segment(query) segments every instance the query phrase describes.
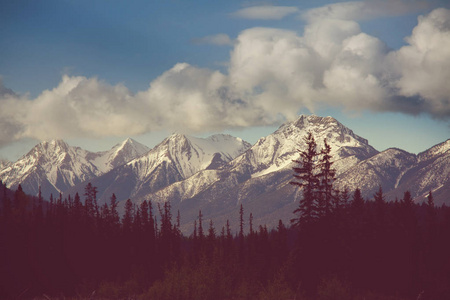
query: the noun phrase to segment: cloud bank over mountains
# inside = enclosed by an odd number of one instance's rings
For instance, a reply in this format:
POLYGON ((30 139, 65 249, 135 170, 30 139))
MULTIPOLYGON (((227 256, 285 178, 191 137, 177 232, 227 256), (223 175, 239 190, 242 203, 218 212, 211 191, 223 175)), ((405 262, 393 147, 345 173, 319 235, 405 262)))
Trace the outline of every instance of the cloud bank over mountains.
MULTIPOLYGON (((426 113, 436 118, 449 119, 450 113, 450 10, 442 8, 436 9, 418 19, 418 24, 406 39, 407 45, 397 50, 390 50, 384 42, 361 31, 358 20, 391 15, 405 13, 400 1, 384 2, 386 7, 370 9, 371 2, 346 2, 302 12, 286 7, 251 7, 235 13, 241 17, 271 19, 297 13, 307 22, 303 33, 282 29, 259 27, 243 30, 234 41, 224 35, 210 36, 200 42, 232 46, 226 73, 215 70, 201 68, 185 63, 178 63, 151 82, 148 90, 132 93, 124 84, 112 85, 97 78, 64 75, 58 86, 43 92, 32 100, 26 95, 16 95, 0 83, 0 147, 22 138, 34 138, 38 139, 134 135, 165 129, 191 133, 243 127, 275 124, 282 120, 295 118, 299 109, 306 108, 311 111, 323 107, 333 106, 349 111, 392 111, 413 114, 426 113)), ((417 9, 424 2, 416 2, 409 9, 417 9)))

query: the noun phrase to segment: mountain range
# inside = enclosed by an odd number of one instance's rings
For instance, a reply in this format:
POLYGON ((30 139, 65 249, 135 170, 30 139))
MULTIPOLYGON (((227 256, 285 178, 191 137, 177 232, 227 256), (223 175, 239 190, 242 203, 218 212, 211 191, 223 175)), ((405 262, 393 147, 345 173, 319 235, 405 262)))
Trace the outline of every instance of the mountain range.
POLYGON ((12 189, 16 189, 20 183, 25 193, 32 195, 37 195, 40 187, 44 198, 49 199, 50 195, 56 196, 74 186, 90 180, 107 172, 149 151, 149 148, 131 139, 128 139, 120 144, 118 144, 108 151, 96 152, 92 152, 84 150, 78 147, 73 147, 61 140, 44 141, 38 144, 25 155, 14 163, 10 163, 4 162, 0 171, 0 178, 2 182, 12 189))
POLYGON ((304 138, 308 132, 312 132, 320 149, 326 139, 331 146, 336 175, 335 186, 340 189, 354 190, 359 187, 366 199, 371 199, 381 185, 388 201, 403 197, 404 191, 409 190, 416 202, 422 202, 428 193, 432 190, 436 204, 450 203, 450 139, 416 155, 394 147, 381 152, 370 146, 367 140, 359 136, 332 117, 302 116, 293 121, 284 123, 274 133, 259 139, 253 146, 239 138, 221 134, 200 138, 174 133, 152 149, 129 139, 107 151, 95 153, 71 146, 60 140, 40 143, 16 162, 0 162, 0 179, 9 187, 14 188, 21 184, 25 192, 36 195, 40 185, 44 198, 59 193, 75 195, 76 191, 83 196, 85 185, 90 182, 97 187, 99 203, 105 203, 114 192, 122 206, 128 198, 138 204, 145 200, 156 202, 170 201, 173 209, 181 212, 182 229, 187 232, 191 229, 200 209, 205 219, 213 219, 218 226, 225 224, 227 219, 237 222, 241 203, 247 216, 251 211, 255 225, 265 224, 271 227, 277 224, 279 219, 288 222, 292 217, 302 192, 288 183, 292 180, 294 160, 298 158, 299 151, 305 148, 304 138))

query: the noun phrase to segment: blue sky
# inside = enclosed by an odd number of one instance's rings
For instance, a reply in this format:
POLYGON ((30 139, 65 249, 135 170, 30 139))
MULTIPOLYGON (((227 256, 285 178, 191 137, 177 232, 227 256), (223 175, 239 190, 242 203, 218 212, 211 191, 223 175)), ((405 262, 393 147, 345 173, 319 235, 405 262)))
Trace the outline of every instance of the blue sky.
POLYGON ((103 1, 48 0, 44 1, 1 1, 0 13, 0 158, 16 159, 40 140, 58 138, 90 150, 105 150, 129 136, 151 147, 175 131, 201 136, 216 132, 228 132, 253 142, 274 131, 280 123, 301 113, 314 113, 324 116, 331 115, 366 139, 378 150, 395 147, 418 153, 450 137, 450 91, 447 83, 450 78, 450 7, 447 1, 382 0, 358 2, 309 1, 103 1))

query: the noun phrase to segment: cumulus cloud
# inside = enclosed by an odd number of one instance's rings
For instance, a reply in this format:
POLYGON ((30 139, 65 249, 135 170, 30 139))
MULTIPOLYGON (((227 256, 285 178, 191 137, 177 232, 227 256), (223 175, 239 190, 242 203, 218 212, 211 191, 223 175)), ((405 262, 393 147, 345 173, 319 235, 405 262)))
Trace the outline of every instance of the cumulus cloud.
POLYGON ((221 46, 232 46, 234 43, 232 39, 226 34, 218 34, 214 35, 208 36, 202 38, 194 39, 193 42, 197 44, 211 44, 221 46))
POLYGON ((15 96, 3 97, 0 101, 2 120, 12 120, 8 123, 15 125, 16 133, 13 139, 29 137, 40 139, 87 136, 124 135, 143 131, 142 126, 134 116, 142 113, 127 88, 122 85, 112 86, 95 78, 71 77, 65 75, 60 83, 56 88, 42 92, 36 99, 30 100, 23 97, 15 96))
POLYGON ((426 113, 434 117, 445 119, 450 119, 450 51, 450 9, 436 9, 427 15, 420 17, 417 25, 406 40, 409 44, 397 50, 389 50, 382 41, 361 31, 357 22, 344 18, 315 19, 306 25, 302 36, 294 31, 270 28, 252 28, 242 31, 234 41, 226 74, 216 70, 200 68, 186 63, 177 64, 152 81, 148 89, 134 94, 123 85, 111 85, 99 79, 65 75, 57 87, 43 92, 34 99, 8 92, 0 94, 0 146, 21 138, 45 139, 93 136, 132 135, 163 129, 187 132, 198 132, 250 126, 275 124, 282 118, 294 118, 300 108, 307 108, 312 111, 322 106, 334 106, 349 110, 396 111, 413 114, 426 113))
POLYGON ((298 12, 300 10, 296 7, 288 6, 275 6, 266 5, 262 6, 256 6, 248 7, 241 9, 233 14, 233 16, 246 19, 274 20, 278 20, 283 18, 287 16, 298 12))
POLYGON ((401 96, 412 98, 419 97, 420 100, 418 108, 422 109, 436 116, 447 118, 450 117, 450 87, 449 83, 450 73, 450 10, 441 8, 433 11, 428 15, 419 17, 418 25, 414 29, 411 36, 407 38, 408 45, 403 47, 397 51, 390 54, 389 59, 392 67, 391 71, 397 79, 394 86, 398 89, 397 93, 401 96))
MULTIPOLYGON (((253 28, 240 33, 231 56, 229 76, 234 88, 255 101, 268 111, 276 112, 288 117, 300 107, 305 107, 313 111, 316 107, 332 105, 350 110, 397 111, 415 114, 426 113, 439 118, 450 118, 450 86, 446 83, 450 77, 450 27, 450 11, 442 8, 420 18, 410 37, 406 39, 409 44, 396 51, 389 50, 381 40, 362 32, 357 22, 350 20, 336 11, 332 11, 336 18, 311 18, 311 22, 306 26, 303 36, 289 31, 265 28, 253 28)), ((341 5, 365 5, 351 2, 341 5)), ((400 5, 397 11, 401 11, 400 5)))

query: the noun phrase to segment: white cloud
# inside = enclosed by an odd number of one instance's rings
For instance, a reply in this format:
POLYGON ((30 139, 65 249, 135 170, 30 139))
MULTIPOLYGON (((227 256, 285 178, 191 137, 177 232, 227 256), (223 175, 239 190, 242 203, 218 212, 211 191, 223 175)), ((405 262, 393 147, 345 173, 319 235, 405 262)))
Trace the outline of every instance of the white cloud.
POLYGON ((236 45, 231 56, 229 74, 230 81, 235 91, 254 102, 254 106, 262 107, 265 111, 290 117, 303 106, 313 111, 316 107, 333 105, 349 110, 399 111, 407 113, 428 113, 435 117, 450 118, 450 86, 447 82, 450 77, 450 25, 450 11, 446 9, 437 9, 426 16, 420 17, 418 25, 414 28, 412 36, 406 40, 411 44, 396 51, 389 51, 385 44, 375 37, 362 33, 357 23, 349 20, 333 19, 314 19, 307 25, 303 37, 292 31, 264 28, 255 28, 244 31, 238 36, 236 45))
POLYGON ((433 11, 428 15, 419 17, 418 25, 414 29, 411 36, 407 39, 408 45, 403 47, 397 51, 390 54, 391 71, 397 77, 395 81, 395 87, 399 89, 398 94, 405 97, 420 97, 421 103, 421 108, 436 116, 446 117, 450 117, 450 87, 449 83, 450 75, 450 10, 441 8, 433 11))
POLYGON ((265 5, 263 6, 254 6, 241 9, 233 14, 233 16, 246 19, 274 20, 278 20, 283 18, 287 16, 298 12, 300 10, 296 7, 288 6, 275 6, 265 5))

